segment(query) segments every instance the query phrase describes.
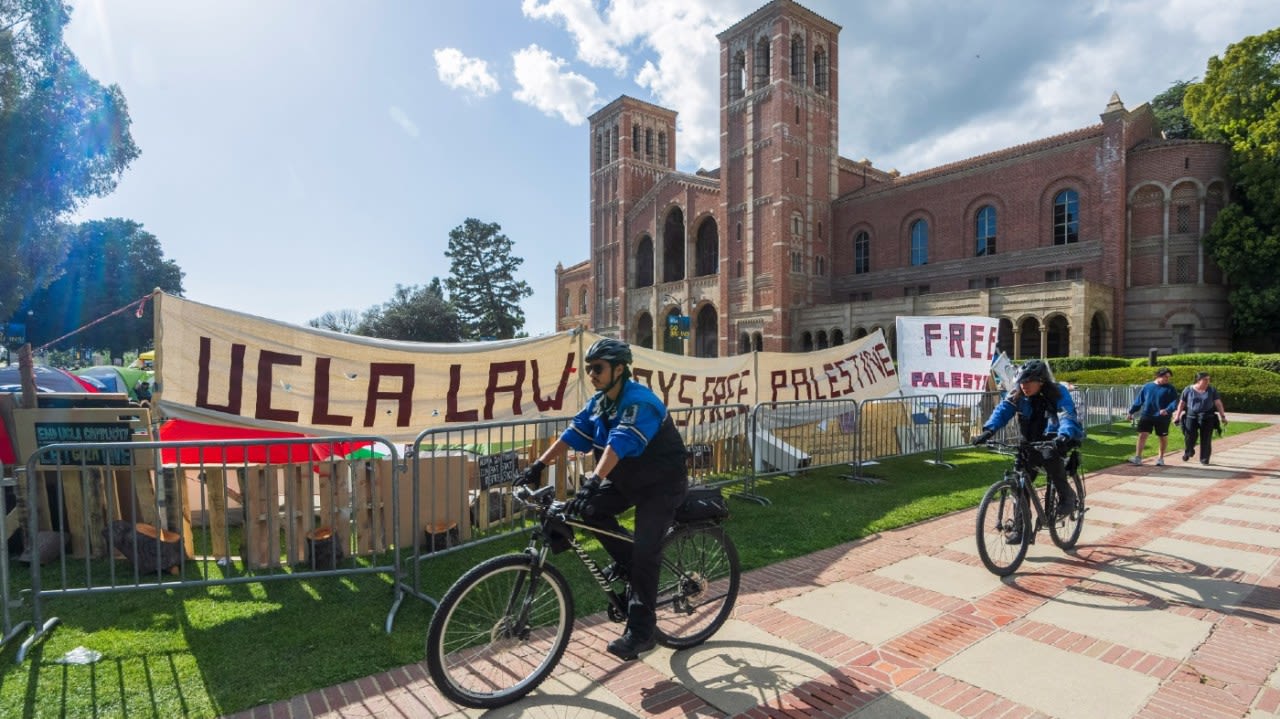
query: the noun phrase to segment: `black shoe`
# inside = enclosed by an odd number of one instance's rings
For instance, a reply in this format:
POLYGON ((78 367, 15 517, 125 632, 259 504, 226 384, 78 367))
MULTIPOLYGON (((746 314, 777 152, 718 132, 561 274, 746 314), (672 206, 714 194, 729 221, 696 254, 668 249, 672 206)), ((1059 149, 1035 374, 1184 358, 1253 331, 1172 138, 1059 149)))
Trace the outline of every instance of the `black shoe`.
POLYGON ((1066 518, 1078 508, 1078 504, 1075 497, 1070 497, 1064 500, 1059 500, 1055 511, 1055 515, 1060 518, 1066 518))
POLYGON ((1187 461, 1192 457, 1193 452, 1189 450, 1183 452, 1182 459, 1185 463, 1187 461))
POLYGON ((615 561, 602 570, 603 577, 610 584, 617 582, 625 582, 629 580, 629 569, 615 561))
POLYGON ((1203 465, 1209 465, 1210 463, 1208 459, 1201 459, 1200 462, 1203 465))
POLYGON ((612 654, 625 661, 637 660, 640 654, 653 650, 656 646, 656 640, 651 632, 647 638, 640 638, 628 629, 621 637, 610 642, 607 646, 607 650, 612 654))

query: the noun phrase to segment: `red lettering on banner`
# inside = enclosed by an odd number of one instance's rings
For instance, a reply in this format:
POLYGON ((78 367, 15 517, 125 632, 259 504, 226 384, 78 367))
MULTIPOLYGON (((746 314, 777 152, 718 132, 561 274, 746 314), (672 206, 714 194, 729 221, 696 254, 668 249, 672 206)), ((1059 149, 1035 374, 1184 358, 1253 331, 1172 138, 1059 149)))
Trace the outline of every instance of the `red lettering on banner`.
POLYGON ((311 424, 320 425, 351 426, 354 420, 353 416, 330 414, 328 410, 330 399, 330 377, 331 357, 317 358, 314 377, 315 381, 315 395, 311 419, 311 424))
POLYGON ((258 359, 255 416, 260 419, 294 423, 298 421, 299 415, 297 411, 274 408, 271 404, 271 396, 274 388, 273 369, 275 365, 302 366, 302 356, 263 350, 258 359))
POLYGON ((371 363, 369 385, 367 393, 364 427, 373 427, 379 400, 389 400, 397 403, 396 426, 401 427, 409 426, 412 415, 413 403, 413 393, 415 382, 415 366, 407 363, 371 363), (400 390, 381 392, 381 382, 384 377, 401 377, 400 390))
MULTIPOLYGON (((562 375, 555 395, 544 398, 540 395, 539 367, 537 359, 531 360, 532 379, 534 402, 540 412, 545 412, 549 410, 559 410, 563 408, 564 395, 568 380, 572 372, 575 355, 574 351, 566 354, 566 360, 562 371, 562 375)), ((521 414, 521 410, 517 409, 517 414, 521 414)))
POLYGON ((485 393, 485 400, 484 419, 489 420, 494 418, 493 410, 496 394, 501 391, 509 391, 512 396, 512 413, 518 416, 521 414, 522 398, 522 390, 524 382, 525 366, 524 361, 510 361, 498 363, 490 363, 488 382, 485 393), (499 377, 504 374, 515 374, 514 382, 509 385, 498 385, 499 377))
POLYGON ((242 344, 231 344, 230 367, 228 373, 228 401, 226 405, 218 405, 209 401, 210 366, 212 351, 212 340, 206 336, 199 339, 199 355, 197 371, 197 389, 195 401, 196 406, 230 414, 239 415, 241 411, 244 373, 244 361, 246 346, 242 344))
POLYGON ((452 364, 450 368, 450 379, 449 388, 446 400, 446 422, 476 422, 479 418, 478 410, 458 411, 458 394, 460 389, 462 364, 452 364))
POLYGON ((933 341, 942 339, 941 327, 941 323, 925 323, 922 328, 925 342, 925 356, 932 356, 933 352, 933 341))

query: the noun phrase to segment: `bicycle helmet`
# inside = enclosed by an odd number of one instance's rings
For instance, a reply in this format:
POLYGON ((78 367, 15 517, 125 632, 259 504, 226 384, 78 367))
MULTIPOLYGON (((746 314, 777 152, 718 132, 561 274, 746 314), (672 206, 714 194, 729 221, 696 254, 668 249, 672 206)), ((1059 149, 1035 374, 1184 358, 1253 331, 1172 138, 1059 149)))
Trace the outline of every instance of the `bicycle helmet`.
POLYGON ((585 361, 603 360, 613 365, 628 365, 632 363, 632 353, 629 344, 621 340, 610 338, 604 338, 592 343, 585 356, 585 361))
POLYGON ((1053 381, 1051 372, 1048 366, 1043 360, 1037 359, 1032 359, 1023 364, 1018 374, 1016 382, 1020 383, 1030 381, 1037 381, 1043 383, 1049 383, 1053 381))

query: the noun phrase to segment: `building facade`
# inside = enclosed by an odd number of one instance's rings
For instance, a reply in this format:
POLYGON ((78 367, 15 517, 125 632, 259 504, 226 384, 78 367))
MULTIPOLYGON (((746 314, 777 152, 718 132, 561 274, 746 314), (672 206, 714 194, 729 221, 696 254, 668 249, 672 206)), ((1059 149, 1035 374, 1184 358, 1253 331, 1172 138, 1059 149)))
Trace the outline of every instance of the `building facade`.
POLYGON ((881 328, 892 342, 897 315, 985 315, 1001 320, 1001 346, 1013 356, 1126 355, 1230 349, 1225 280, 1206 253, 1201 239, 1227 200, 1227 148, 1219 143, 1163 139, 1148 105, 1131 111, 1113 94, 1096 125, 909 175, 838 156, 838 26, 790 0, 774 0, 720 34, 720 168, 690 174, 675 170, 675 112, 624 95, 590 116, 590 253, 588 261, 557 269, 557 328, 584 327, 641 345, 696 356, 723 356, 756 350, 803 351, 836 345, 881 328), (688 318, 687 339, 670 330, 682 315, 688 318))

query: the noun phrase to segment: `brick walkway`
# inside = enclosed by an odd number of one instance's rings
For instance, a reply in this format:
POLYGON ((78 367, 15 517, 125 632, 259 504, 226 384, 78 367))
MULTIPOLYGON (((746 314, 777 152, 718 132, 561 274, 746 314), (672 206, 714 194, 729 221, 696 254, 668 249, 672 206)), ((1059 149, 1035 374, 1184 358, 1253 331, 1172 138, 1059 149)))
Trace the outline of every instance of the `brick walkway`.
MULTIPOLYGON (((1003 581, 984 571, 973 547, 973 509, 748 572, 734 617, 710 643, 677 653, 661 649, 625 665, 602 651, 619 629, 599 615, 578 623, 562 665, 537 692, 493 715, 529 717, 924 717, 1117 717, 1280 717, 1280 425, 1244 435, 1216 441, 1213 466, 1180 462, 1177 454, 1166 467, 1121 465, 1087 477, 1089 513, 1079 549, 1065 556, 1041 533, 1019 572, 1003 581)), ((451 705, 437 693, 420 665, 412 665, 233 715, 237 718, 458 717, 483 714, 451 705)))

